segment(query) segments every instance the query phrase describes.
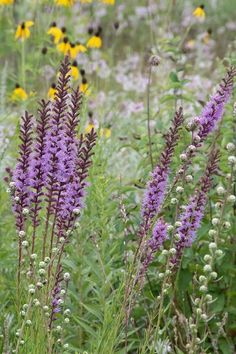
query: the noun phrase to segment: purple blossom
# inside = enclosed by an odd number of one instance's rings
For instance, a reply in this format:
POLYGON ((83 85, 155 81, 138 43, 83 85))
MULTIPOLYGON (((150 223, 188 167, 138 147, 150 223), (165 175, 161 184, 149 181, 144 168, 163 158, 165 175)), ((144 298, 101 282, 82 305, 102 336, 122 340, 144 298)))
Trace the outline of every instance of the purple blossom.
POLYGON ((233 80, 236 73, 236 68, 231 68, 227 73, 220 86, 216 93, 211 98, 204 108, 199 118, 199 130, 198 134, 202 142, 207 136, 212 131, 216 128, 217 124, 221 119, 223 115, 225 105, 228 101, 232 93, 233 87, 233 80))
POLYGON ((183 253, 184 249, 191 246, 196 236, 196 233, 200 226, 203 217, 206 204, 207 200, 207 194, 210 189, 212 182, 213 174, 216 172, 218 164, 219 154, 218 150, 213 150, 209 158, 207 167, 204 175, 201 179, 199 183, 199 187, 194 194, 189 200, 189 202, 184 212, 180 216, 179 220, 182 224, 177 229, 178 239, 175 241, 174 246, 176 250, 176 254, 171 259, 172 264, 177 265, 179 262, 183 253))
POLYGON ((182 107, 176 113, 171 127, 165 137, 166 143, 164 150, 161 155, 159 164, 157 165, 152 174, 151 180, 149 182, 144 197, 142 207, 142 214, 143 220, 140 234, 142 235, 146 233, 150 226, 150 222, 160 209, 165 195, 168 179, 169 169, 175 147, 179 138, 179 132, 184 120, 183 117, 182 107))
POLYGON ((145 252, 145 256, 143 261, 142 263, 142 267, 136 279, 140 279, 144 277, 147 271, 148 266, 149 266, 153 259, 156 252, 160 249, 164 242, 168 237, 167 228, 168 225, 165 222, 163 218, 160 218, 156 223, 153 229, 152 235, 150 239, 148 240, 147 244, 147 248, 145 252))

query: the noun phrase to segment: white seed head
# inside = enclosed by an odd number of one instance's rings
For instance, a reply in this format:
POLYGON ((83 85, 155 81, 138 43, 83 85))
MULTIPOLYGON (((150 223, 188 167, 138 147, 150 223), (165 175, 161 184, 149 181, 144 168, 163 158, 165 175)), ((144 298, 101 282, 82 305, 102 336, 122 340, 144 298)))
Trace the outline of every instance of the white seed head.
POLYGON ((212 225, 215 226, 219 224, 219 219, 217 218, 213 218, 212 221, 212 225))
POLYGON ((159 273, 158 277, 160 278, 158 279, 163 279, 164 277, 164 273, 159 273))
POLYGON ((199 282, 203 283, 207 280, 205 276, 201 275, 200 277, 199 275, 199 282))
POLYGON ((62 327, 58 325, 56 328, 57 331, 60 332, 62 331, 62 327))
POLYGON ((28 215, 29 213, 29 209, 27 208, 23 208, 22 212, 24 216, 25 215, 28 215))
POLYGON ((40 261, 39 264, 40 269, 41 268, 45 268, 46 264, 44 261, 40 261))
POLYGON ((61 305, 65 302, 61 299, 58 300, 58 305, 61 305))
POLYGON ((236 157, 232 155, 233 156, 230 156, 228 157, 228 161, 230 165, 235 165, 236 163, 236 157))
POLYGON ((64 320, 65 323, 69 323, 70 321, 70 320, 67 316, 64 320))
POLYGON ((27 326, 31 326, 32 322, 31 320, 27 320, 26 323, 27 326))
POLYGON ((40 276, 44 276, 46 272, 45 269, 41 268, 40 268, 38 272, 40 276))
POLYGON ((177 251, 176 250, 175 248, 172 248, 169 250, 170 254, 175 255, 177 251))
POLYGON ((200 286, 199 290, 201 291, 199 292, 206 293, 208 290, 207 286, 203 285, 201 286, 200 286))
POLYGON ((181 154, 179 155, 181 156, 179 156, 181 160, 182 161, 186 161, 187 159, 187 154, 183 153, 181 154))
POLYGON ((6 193, 10 194, 11 193, 11 189, 9 188, 7 188, 6 191, 6 193))
POLYGON ((63 346, 64 349, 68 349, 69 348, 69 344, 67 343, 66 342, 63 346))
POLYGON ((15 198, 14 196, 14 200, 17 204, 20 200, 20 199, 17 195, 15 198))
POLYGON ((55 246, 52 250, 53 255, 54 254, 58 252, 58 248, 56 247, 55 246))
POLYGON ((174 228, 173 225, 168 225, 167 227, 167 231, 170 232, 172 232, 174 228))
POLYGON ((9 185, 10 188, 13 189, 16 187, 15 182, 10 182, 9 185))
POLYGON ((34 260, 37 258, 37 254, 33 253, 33 255, 32 253, 30 257, 33 261, 34 260))
POLYGON ((22 243, 22 246, 25 248, 27 248, 29 245, 28 241, 24 240, 22 243))
POLYGON ((28 308, 28 304, 24 304, 22 307, 25 312, 28 308))
POLYGON ((34 288, 30 288, 28 291, 30 295, 34 295, 35 293, 35 289, 34 288))
POLYGON ((205 273, 211 272, 212 271, 212 267, 208 264, 206 265, 205 265, 203 269, 205 273))
POLYGON ((40 282, 37 282, 36 284, 37 288, 42 288, 43 286, 44 285, 40 282))
POLYGON ((194 152, 196 149, 197 148, 193 145, 189 145, 188 149, 187 147, 188 152, 194 152))
POLYGON ((23 345, 25 344, 25 341, 24 340, 20 340, 20 344, 23 345))
POLYGON ((171 198, 170 203, 174 205, 177 204, 178 200, 175 198, 171 198))
POLYGON ((227 201, 230 203, 235 203, 236 199, 236 196, 234 195, 230 195, 229 197, 228 195, 227 201))
POLYGON ((66 272, 65 274, 64 272, 64 279, 65 281, 69 281, 70 279, 70 273, 66 272))
POLYGON ((36 307, 40 306, 40 304, 39 300, 35 299, 34 304, 36 307))
POLYGON ((191 175, 187 175, 185 178, 186 182, 190 182, 189 183, 193 181, 193 176, 191 175))
POLYGON ((218 195, 223 195, 225 192, 225 188, 222 186, 218 186, 216 190, 218 195))
POLYGON ((211 262, 212 258, 209 254, 208 254, 204 256, 204 261, 207 262, 211 262))
POLYGON ((206 300, 209 302, 213 301, 212 300, 212 295, 208 294, 206 296, 206 300))
POLYGON ((211 272, 210 274, 211 278, 216 279, 218 275, 216 272, 211 272))
POLYGON ((64 312, 64 315, 69 316, 71 313, 70 309, 66 309, 64 312))
POLYGON ((217 246, 215 242, 211 242, 210 244, 209 242, 209 248, 210 250, 214 250, 218 247, 217 246))
POLYGON ((21 230, 20 232, 19 230, 19 236, 20 238, 24 238, 26 235, 25 231, 21 230))
POLYGON ((45 316, 48 317, 50 317, 50 313, 49 312, 45 312, 45 316))
POLYGON ((66 292, 63 288, 60 292, 60 295, 63 295, 61 296, 65 295, 66 292))
POLYGON ((197 314, 201 315, 200 314, 202 313, 202 309, 201 308, 197 308, 196 310, 197 314))
POLYGON ((175 227, 177 227, 177 228, 181 226, 183 224, 179 221, 176 221, 175 223, 175 227))
POLYGON ((213 229, 211 229, 211 231, 210 229, 208 233, 210 237, 213 237, 217 235, 217 231, 213 229))
POLYGON ((207 321, 207 317, 208 318, 206 314, 201 314, 201 318, 203 321, 207 321))
POLYGON ((80 213, 80 209, 79 208, 75 208, 74 210, 73 208, 73 212, 75 215, 79 215, 80 213))
POLYGON ((196 298, 194 302, 196 306, 197 305, 200 303, 200 298, 196 298))
POLYGON ((50 261, 50 257, 45 257, 44 261, 47 265, 50 261))
POLYGON ((230 143, 227 144, 226 149, 229 151, 233 151, 235 149, 235 145, 234 144, 230 142, 230 143))
POLYGON ((59 239, 59 243, 64 243, 65 242, 65 238, 64 237, 60 237, 59 239))
POLYGON ((25 311, 21 311, 20 313, 22 317, 25 317, 26 313, 25 311))
POLYGON ((176 189, 176 193, 183 193, 184 189, 182 186, 177 186, 176 189))
POLYGON ((227 221, 223 223, 223 228, 227 230, 228 230, 232 227, 231 226, 230 222, 227 222, 227 221))
POLYGON ((223 251, 221 249, 217 249, 215 253, 217 255, 215 256, 221 257, 223 255, 223 251))
POLYGON ((50 310, 49 309, 49 308, 46 304, 44 307, 43 305, 43 310, 46 311, 50 310))

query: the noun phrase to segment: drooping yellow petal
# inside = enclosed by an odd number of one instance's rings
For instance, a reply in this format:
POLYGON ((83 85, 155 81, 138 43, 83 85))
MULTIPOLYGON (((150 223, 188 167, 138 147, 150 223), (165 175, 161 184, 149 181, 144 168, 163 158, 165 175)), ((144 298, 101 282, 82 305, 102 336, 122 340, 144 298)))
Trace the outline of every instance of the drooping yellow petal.
POLYGON ((83 53, 87 51, 87 49, 84 45, 80 44, 77 44, 76 47, 78 51, 78 53, 82 52, 83 53))
POLYGON ((68 55, 68 54, 70 50, 70 46, 69 42, 61 42, 63 43, 59 43, 57 46, 58 51, 63 53, 64 55, 68 55))
POLYGON ((110 138, 111 134, 111 129, 107 128, 101 128, 100 131, 100 135, 101 137, 110 138))
POLYGON ((114 5, 115 4, 115 0, 101 0, 102 3, 109 5, 114 5))
POLYGON ((193 12, 193 16, 201 18, 205 18, 205 14, 206 16, 204 9, 204 7, 200 6, 196 8, 193 12))
POLYGON ((21 36, 21 25, 18 25, 17 28, 15 35, 15 39, 19 39, 21 36))
POLYGON ((3 6, 6 5, 10 5, 14 3, 14 0, 0 0, 0 6, 3 5, 3 6))
POLYGON ((55 0, 56 5, 61 6, 70 7, 74 5, 74 0, 55 0))
POLYGON ((58 44, 60 40, 64 37, 64 35, 61 29, 57 27, 53 27, 55 26, 52 27, 51 26, 47 32, 47 34, 51 35, 53 37, 55 45, 56 44, 58 44))
POLYGON ((79 77, 79 71, 77 66, 73 66, 72 64, 71 69, 71 73, 70 71, 71 77, 75 80, 77 80, 79 77))
POLYGON ((95 125, 91 123, 89 123, 85 128, 85 134, 86 134, 90 133, 93 128, 95 131, 95 125))
POLYGON ((87 3, 92 3, 92 0, 80 0, 80 3, 84 4, 87 3))
POLYGON ((34 25, 34 22, 32 21, 26 21, 25 23, 25 27, 28 28, 34 25))
POLYGON ((27 93, 26 92, 23 88, 19 87, 17 87, 13 90, 11 98, 14 101, 18 101, 22 100, 23 101, 27 99, 28 97, 27 93))
POLYGON ((51 86, 48 91, 48 94, 47 95, 49 99, 54 100, 55 99, 55 95, 57 91, 55 87, 53 86, 51 86))
POLYGON ((102 45, 102 39, 98 36, 93 36, 88 40, 87 45, 87 47, 90 48, 100 48, 102 45))

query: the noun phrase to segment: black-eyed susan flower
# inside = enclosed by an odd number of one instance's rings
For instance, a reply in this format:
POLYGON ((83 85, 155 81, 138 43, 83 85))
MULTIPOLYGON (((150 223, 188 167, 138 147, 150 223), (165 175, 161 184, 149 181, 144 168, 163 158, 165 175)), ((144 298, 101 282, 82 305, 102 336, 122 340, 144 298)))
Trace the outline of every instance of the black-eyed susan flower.
POLYGON ((84 76, 82 79, 82 83, 80 85, 80 91, 84 93, 84 94, 88 96, 89 94, 90 96, 91 91, 89 90, 89 86, 86 78, 84 76))
POLYGON ((87 51, 87 48, 82 44, 78 41, 76 42, 76 46, 78 53, 83 53, 87 51))
POLYGON ((78 65, 76 61, 74 61, 71 66, 71 72, 70 70, 71 77, 75 80, 77 80, 79 77, 79 72, 78 65))
POLYGON ((99 134, 100 132, 100 136, 102 137, 109 138, 111 137, 111 129, 109 128, 101 128, 99 134))
POLYGON ((12 93, 11 98, 14 101, 23 101, 27 99, 28 97, 28 95, 25 90, 21 87, 19 86, 21 85, 17 84, 16 83, 15 88, 12 93))
POLYGON ((101 0, 102 3, 109 5, 114 5, 115 4, 115 0, 101 0))
POLYGON ((75 2, 74 0, 55 0, 56 5, 60 6, 69 7, 73 6, 75 2))
POLYGON ((64 55, 68 55, 70 51, 70 45, 68 37, 64 37, 62 42, 57 45, 57 47, 58 51, 64 54, 64 55))
POLYGON ((3 6, 6 5, 10 5, 14 3, 14 0, 0 0, 0 6, 3 5, 3 6))
POLYGON ((29 28, 34 25, 34 22, 32 21, 25 21, 18 25, 15 35, 15 39, 19 39, 24 40, 30 37, 30 32, 29 28))
POLYGON ((57 27, 56 22, 53 22, 50 26, 48 32, 47 30, 47 34, 51 35, 53 38, 54 43, 57 44, 61 41, 64 36, 65 32, 66 32, 66 28, 64 27, 61 29, 57 27))
POLYGON ((100 48, 102 45, 102 40, 100 35, 102 30, 100 26, 98 30, 88 41, 87 44, 88 49, 89 48, 100 48))
POLYGON ((72 43, 68 44, 70 45, 69 50, 69 54, 72 59, 75 59, 77 56, 79 52, 78 47, 77 48, 76 44, 72 43))
POLYGON ((204 8, 205 8, 204 5, 201 5, 197 7, 193 12, 193 16, 204 19, 206 15, 204 8))
POLYGON ((57 91, 56 88, 56 84, 54 83, 53 82, 48 91, 47 97, 48 96, 49 99, 53 100, 55 99, 55 95, 57 91))

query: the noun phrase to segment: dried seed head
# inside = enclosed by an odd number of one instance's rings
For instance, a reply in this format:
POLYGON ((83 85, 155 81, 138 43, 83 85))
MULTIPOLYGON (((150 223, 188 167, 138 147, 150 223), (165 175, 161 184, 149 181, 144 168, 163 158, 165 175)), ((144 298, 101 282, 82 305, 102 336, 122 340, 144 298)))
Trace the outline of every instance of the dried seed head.
POLYGON ((159 56, 155 55, 151 55, 151 57, 150 57, 148 62, 150 66, 159 66, 160 62, 161 61, 159 56))

